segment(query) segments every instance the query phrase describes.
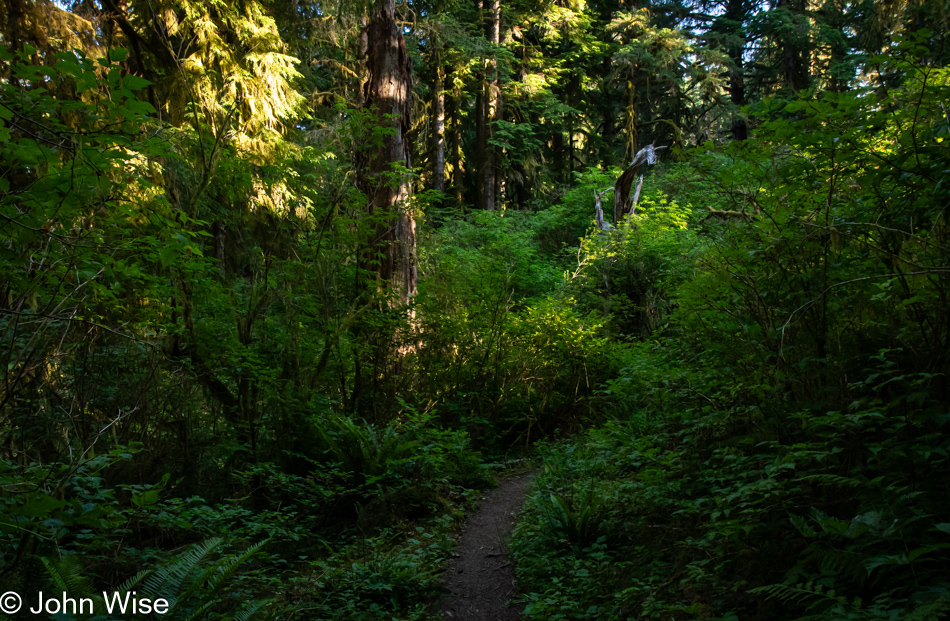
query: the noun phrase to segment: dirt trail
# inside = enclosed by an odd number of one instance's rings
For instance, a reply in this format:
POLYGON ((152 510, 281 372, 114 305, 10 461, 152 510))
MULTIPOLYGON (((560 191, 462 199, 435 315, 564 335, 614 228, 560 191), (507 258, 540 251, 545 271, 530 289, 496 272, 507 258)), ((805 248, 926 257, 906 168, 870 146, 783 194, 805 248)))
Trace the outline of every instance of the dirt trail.
POLYGON ((497 488, 489 492, 481 503, 478 510, 466 523, 460 537, 456 558, 451 563, 444 579, 451 594, 443 598, 439 607, 445 618, 455 621, 515 621, 521 618, 519 609, 505 605, 515 595, 514 570, 507 557, 507 545, 515 523, 515 515, 523 504, 532 480, 532 474, 523 474, 503 479, 497 488))

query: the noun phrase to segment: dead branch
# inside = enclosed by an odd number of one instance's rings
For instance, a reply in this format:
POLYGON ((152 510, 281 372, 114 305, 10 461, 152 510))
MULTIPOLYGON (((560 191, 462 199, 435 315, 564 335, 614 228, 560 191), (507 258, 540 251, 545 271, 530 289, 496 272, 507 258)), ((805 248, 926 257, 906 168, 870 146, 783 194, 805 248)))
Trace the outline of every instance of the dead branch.
POLYGON ((614 225, 618 224, 628 213, 634 214, 642 186, 643 176, 640 171, 644 164, 653 165, 657 160, 656 151, 664 147, 655 147, 651 144, 645 147, 638 152, 630 165, 619 178, 615 186, 614 207, 614 225), (634 177, 638 177, 636 189, 633 197, 630 196, 634 177))

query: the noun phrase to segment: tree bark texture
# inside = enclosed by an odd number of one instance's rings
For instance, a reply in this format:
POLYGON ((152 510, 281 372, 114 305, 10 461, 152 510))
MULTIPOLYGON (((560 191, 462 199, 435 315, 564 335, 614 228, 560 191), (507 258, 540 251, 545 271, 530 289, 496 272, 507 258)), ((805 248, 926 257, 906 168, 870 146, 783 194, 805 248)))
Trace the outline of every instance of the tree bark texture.
POLYGON ((607 230, 609 225, 605 221, 602 206, 602 197, 610 188, 601 192, 594 191, 595 203, 595 217, 598 230, 602 232, 607 230))
MULTIPOLYGON (((502 118, 502 96, 497 61, 493 59, 491 63, 491 80, 488 101, 488 114, 489 126, 488 137, 490 141, 494 133, 497 122, 502 118)), ((500 148, 488 144, 488 154, 490 159, 488 167, 491 171, 492 199, 491 209, 495 209, 500 201, 504 207, 504 177, 500 166, 501 160, 500 148)), ((490 41, 496 46, 500 46, 501 40, 500 0, 490 0, 490 41)), ((486 174, 486 183, 488 179, 486 174)))
POLYGON ((484 184, 484 170, 487 158, 488 144, 488 130, 486 94, 484 71, 479 78, 480 86, 477 91, 475 103, 475 173, 476 177, 475 192, 476 206, 480 209, 486 209, 487 202, 484 184))
MULTIPOLYGON (((486 62, 481 88, 476 104, 477 118, 476 135, 477 178, 478 190, 478 208, 491 212, 496 206, 496 187, 501 185, 496 177, 496 150, 490 143, 495 123, 500 117, 501 103, 497 61, 492 59, 486 62)), ((488 38, 495 46, 500 45, 500 0, 485 0, 480 8, 488 10, 488 38)), ((482 16, 485 11, 479 11, 482 16)))
POLYGON ((367 197, 367 212, 372 228, 372 233, 360 256, 360 268, 375 273, 377 287, 392 286, 403 302, 416 294, 417 273, 416 256, 416 223, 408 207, 409 189, 407 175, 399 171, 399 167, 409 168, 409 146, 406 135, 410 127, 410 102, 411 80, 410 65, 402 33, 395 18, 395 0, 384 0, 366 25, 366 62, 368 78, 364 86, 364 109, 375 111, 378 127, 387 129, 360 153, 358 185, 367 197))
POLYGON ((437 74, 435 84, 434 107, 433 142, 434 168, 433 175, 433 188, 441 192, 445 191, 445 105, 444 70, 440 64, 436 69, 437 74))
POLYGON ((463 202, 463 196, 462 192, 464 180, 462 168, 462 151, 461 114, 462 96, 457 87, 454 92, 452 111, 452 122, 451 143, 450 147, 452 160, 451 183, 455 196, 455 203, 460 206, 463 202))

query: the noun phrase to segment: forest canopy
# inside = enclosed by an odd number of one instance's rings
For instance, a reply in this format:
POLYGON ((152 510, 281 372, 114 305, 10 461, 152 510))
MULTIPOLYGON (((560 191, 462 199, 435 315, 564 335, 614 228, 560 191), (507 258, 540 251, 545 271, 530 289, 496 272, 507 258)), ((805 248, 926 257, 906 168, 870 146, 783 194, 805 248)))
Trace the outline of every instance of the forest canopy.
MULTIPOLYGON (((108 590, 168 601, 164 619, 436 619, 442 571, 464 514, 512 463, 530 463, 537 476, 510 546, 525 619, 928 620, 950 616, 950 184, 950 10, 944 1, 742 0, 196 1, 190 0, 2 0, 0 12, 0 591, 96 598, 108 590)), ((63 610, 49 619, 119 619, 63 610)), ((0 620, 38 617, 0 606, 0 620)))

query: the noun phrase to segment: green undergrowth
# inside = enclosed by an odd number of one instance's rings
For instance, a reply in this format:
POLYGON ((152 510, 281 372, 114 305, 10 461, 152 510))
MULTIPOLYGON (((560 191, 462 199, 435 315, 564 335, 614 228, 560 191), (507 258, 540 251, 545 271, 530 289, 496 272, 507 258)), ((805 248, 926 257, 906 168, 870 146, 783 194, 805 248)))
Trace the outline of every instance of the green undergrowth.
MULTIPOLYGON (((293 474, 263 462, 234 473, 234 487, 247 493, 215 504, 197 496, 185 497, 169 494, 177 483, 166 478, 161 485, 102 489, 101 469, 135 458, 135 452, 104 455, 73 473, 36 469, 26 472, 7 462, 1 472, 3 484, 27 491, 27 476, 40 486, 45 477, 64 476, 67 501, 55 501, 42 492, 29 492, 36 498, 17 509, 12 497, 4 501, 16 515, 20 528, 30 528, 41 544, 58 539, 58 552, 24 561, 5 583, 11 588, 30 593, 38 583, 48 592, 62 591, 75 598, 90 596, 93 583, 125 592, 137 588, 140 596, 163 597, 172 605, 169 618, 287 618, 299 614, 308 619, 423 619, 426 607, 440 592, 442 563, 453 548, 452 535, 480 490, 491 485, 494 475, 469 444, 466 432, 438 429, 425 418, 414 415, 381 427, 341 417, 311 421, 323 441, 314 458, 296 457, 306 465, 306 474, 293 474)), ((66 614, 62 619, 92 619, 92 615, 66 614)), ((98 614, 95 619, 120 618, 98 614)))
MULTIPOLYGON (((629 349, 629 367, 603 390, 629 410, 574 438, 538 447, 543 466, 512 544, 527 619, 687 619, 730 620, 943 619, 950 613, 950 581, 947 577, 950 527, 946 505, 950 475, 950 423, 939 374, 911 371, 900 350, 882 350, 852 372, 846 384, 810 401, 792 399, 792 381, 758 380, 738 339, 732 342, 733 357, 715 349, 698 355, 679 340, 661 340, 629 349)), ((792 377, 801 382, 809 371, 803 364, 792 377)))
POLYGON ((722 393, 695 374, 681 373, 659 383, 663 388, 638 387, 646 395, 663 391, 667 404, 598 427, 573 440, 541 446, 540 454, 544 464, 514 538, 513 549, 528 619, 942 619, 950 612, 950 581, 947 577, 950 525, 944 505, 950 473, 950 439, 938 430, 949 421, 944 407, 929 399, 909 414, 869 396, 887 384, 899 384, 908 396, 927 382, 925 378, 898 375, 883 354, 864 380, 848 387, 854 405, 845 411, 792 411, 765 416, 753 408, 725 407, 722 393), (708 398, 719 406, 699 405, 708 398))
POLYGON ((947 72, 913 60, 922 50, 905 40, 892 58, 878 60, 903 76, 900 87, 886 93, 869 89, 763 102, 752 111, 760 122, 753 140, 697 148, 686 165, 669 170, 659 184, 669 190, 667 204, 690 205, 682 235, 669 223, 651 235, 649 211, 635 225, 585 242, 595 251, 584 299, 609 311, 623 279, 633 284, 626 299, 651 322, 648 333, 631 329, 630 312, 604 321, 627 335, 616 376, 594 389, 600 417, 585 434, 540 448, 544 466, 512 544, 528 619, 699 619, 713 621, 936 620, 950 617, 950 423, 948 371, 950 328, 946 167, 948 126, 943 102, 950 91, 947 72), (609 250, 625 236, 634 241, 613 256, 609 250), (651 265, 649 287, 634 276, 651 265))
POLYGON ((290 614, 298 612, 311 619, 384 620, 397 619, 406 621, 426 618, 426 608, 433 599, 443 592, 442 579, 443 563, 454 548, 453 531, 457 526, 460 515, 445 514, 424 524, 400 529, 384 529, 369 537, 357 536, 350 542, 322 558, 295 564, 292 574, 281 585, 285 599, 283 609, 290 614))

